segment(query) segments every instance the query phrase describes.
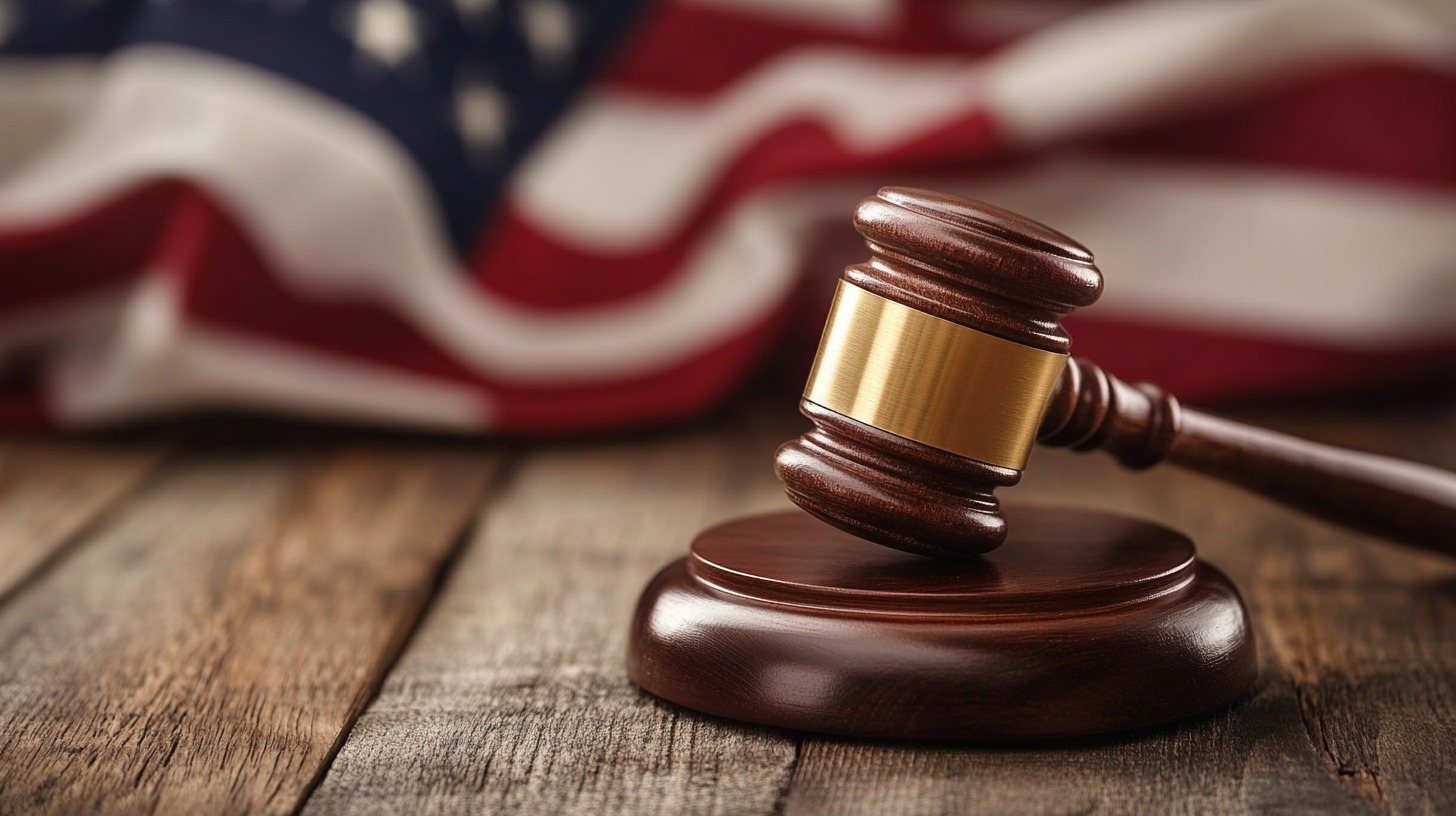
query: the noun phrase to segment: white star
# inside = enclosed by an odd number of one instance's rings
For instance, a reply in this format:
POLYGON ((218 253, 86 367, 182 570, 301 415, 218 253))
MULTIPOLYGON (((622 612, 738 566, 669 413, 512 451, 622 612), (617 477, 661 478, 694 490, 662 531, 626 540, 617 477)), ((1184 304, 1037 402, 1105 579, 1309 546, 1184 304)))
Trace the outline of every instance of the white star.
POLYGON ((454 0, 454 5, 459 16, 463 19, 469 21, 485 17, 494 13, 498 0, 454 0))
POLYGON ((479 158, 488 158, 503 145, 508 132, 511 114, 508 96, 490 82, 468 81, 461 84, 455 95, 455 117, 461 137, 473 155, 479 158))
POLYGON ((415 10, 403 0, 362 0, 355 8, 348 33, 357 48, 373 60, 387 69, 395 69, 419 52, 422 36, 421 22, 415 10))
POLYGON ((0 0, 0 44, 4 44, 14 34, 20 23, 20 12, 9 0, 0 0))
POLYGON ((551 67, 558 66, 569 59, 576 44, 577 32, 577 22, 573 8, 561 0, 526 0, 520 9, 523 32, 537 61, 551 67))

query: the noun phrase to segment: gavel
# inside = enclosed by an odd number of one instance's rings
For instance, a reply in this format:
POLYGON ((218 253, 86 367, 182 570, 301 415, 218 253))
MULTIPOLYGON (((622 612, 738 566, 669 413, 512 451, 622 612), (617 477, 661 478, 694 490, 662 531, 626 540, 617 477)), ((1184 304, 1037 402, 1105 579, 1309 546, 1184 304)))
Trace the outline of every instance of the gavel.
POLYGON ((1456 475, 1417 464, 1323 445, 1190 410, 1156 384, 1128 385, 1089 361, 1070 357, 1071 339, 1060 324, 1063 316, 1098 299, 1103 280, 1088 249, 1051 228, 997 207, 945 194, 906 188, 886 188, 859 204, 853 221, 869 245, 871 259, 845 269, 800 407, 816 428, 779 448, 774 464, 791 500, 812 514, 859 537, 918 554, 962 560, 993 550, 1007 537, 1007 526, 994 490, 1017 483, 1035 442, 1082 451, 1105 450, 1129 468, 1146 468, 1165 461, 1211 475, 1334 523, 1446 555, 1456 554, 1456 475))
POLYGON ((1061 317, 1098 299, 1103 283, 1090 251, 1050 228, 986 204, 920 190, 887 187, 859 204, 854 219, 871 257, 845 269, 800 406, 816 427, 778 449, 775 465, 791 499, 803 508, 728 520, 704 530, 645 586, 628 637, 627 672, 641 687, 660 697, 709 714, 785 728, 880 738, 1014 740, 1081 736, 1157 725, 1233 704, 1258 683, 1257 649, 1249 614, 1231 580, 1198 556, 1194 539, 1163 525, 1099 510, 999 504, 994 490, 1018 482, 1034 443, 1111 452, 1123 465, 1141 469, 1165 460, 1211 474, 1341 524, 1449 555, 1456 552, 1456 476, 1431 468, 1312 443, 1189 410, 1157 385, 1127 385, 1086 360, 1073 359, 1061 317))

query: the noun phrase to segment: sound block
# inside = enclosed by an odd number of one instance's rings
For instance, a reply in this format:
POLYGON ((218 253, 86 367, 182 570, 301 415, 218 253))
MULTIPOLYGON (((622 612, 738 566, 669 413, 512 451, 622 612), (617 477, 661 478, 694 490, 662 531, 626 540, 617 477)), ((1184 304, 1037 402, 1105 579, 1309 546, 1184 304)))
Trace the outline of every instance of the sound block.
POLYGON ((1011 536, 999 549, 969 563, 933 560, 868 543, 797 510, 730 521, 703 532, 692 544, 690 554, 664 568, 643 591, 629 638, 628 670, 633 681, 654 695, 702 712, 764 725, 821 733, 917 740, 1012 740, 1092 735, 1165 723, 1226 705, 1249 689, 1256 675, 1256 654, 1247 614, 1235 589, 1221 573, 1196 559, 1193 542, 1167 527, 1105 513, 1048 507, 1006 507, 1011 536))

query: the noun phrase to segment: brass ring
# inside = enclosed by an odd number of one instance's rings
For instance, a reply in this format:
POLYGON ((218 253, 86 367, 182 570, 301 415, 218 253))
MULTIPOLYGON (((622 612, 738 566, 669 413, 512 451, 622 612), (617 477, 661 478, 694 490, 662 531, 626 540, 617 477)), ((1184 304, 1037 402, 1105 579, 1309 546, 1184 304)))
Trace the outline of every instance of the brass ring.
POLYGON ((803 397, 829 410, 908 439, 994 465, 1023 470, 1046 406, 1068 357, 1010 341, 920 311, 869 292, 847 281, 841 280, 803 397))

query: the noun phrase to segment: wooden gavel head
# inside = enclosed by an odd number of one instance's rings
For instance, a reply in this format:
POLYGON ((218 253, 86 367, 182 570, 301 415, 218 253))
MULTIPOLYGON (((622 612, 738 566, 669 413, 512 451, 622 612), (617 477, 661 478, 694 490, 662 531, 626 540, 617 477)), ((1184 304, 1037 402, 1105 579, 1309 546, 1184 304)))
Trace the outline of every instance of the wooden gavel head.
POLYGON ((775 466, 791 500, 817 517, 864 538, 910 552, 943 557, 966 557, 993 550, 1006 537, 1006 524, 993 490, 1018 482, 1045 411, 1068 359, 1070 339, 1059 323, 1064 314, 1098 299, 1103 281, 1089 250, 1053 229, 1004 210, 960 197, 907 188, 886 188, 858 205, 854 221, 872 253, 869 261, 845 269, 800 407, 816 428, 778 449, 775 466))

